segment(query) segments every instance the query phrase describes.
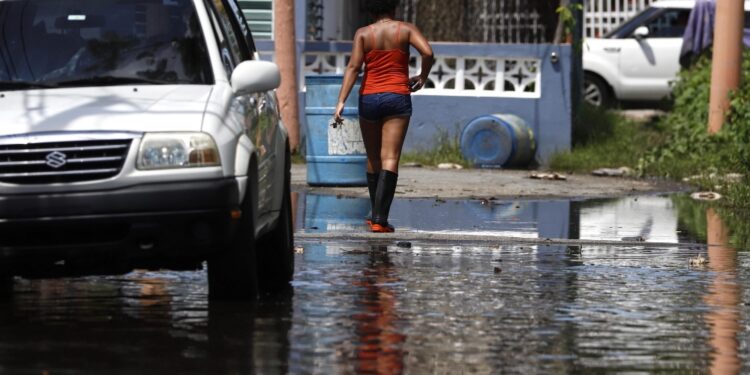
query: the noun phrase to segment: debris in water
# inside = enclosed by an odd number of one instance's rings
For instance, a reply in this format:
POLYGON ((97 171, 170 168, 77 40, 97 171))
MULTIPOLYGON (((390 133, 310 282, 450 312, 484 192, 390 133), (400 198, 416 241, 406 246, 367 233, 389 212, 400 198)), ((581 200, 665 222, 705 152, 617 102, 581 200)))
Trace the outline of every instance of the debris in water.
POLYGON ((691 194, 691 198, 695 200, 702 201, 714 201, 719 200, 722 198, 721 194, 713 192, 698 192, 691 194))
POLYGON ((404 248, 411 248, 412 246, 411 242, 405 241, 401 241, 397 243, 397 247, 404 248))
POLYGON ((582 247, 579 245, 571 245, 567 247, 567 249, 568 253, 572 255, 580 255, 582 250, 582 247))
POLYGON ((304 254, 304 248, 302 247, 295 247, 295 254, 304 254))
POLYGON ((370 252, 370 251, 362 249, 343 250, 342 248, 344 254, 351 255, 358 255, 369 254, 370 252))
POLYGON ((692 266, 699 266, 704 265, 709 262, 708 261, 706 258, 701 255, 699 255, 697 256, 689 259, 689 264, 692 266))
POLYGON ((503 262, 503 260, 498 258, 499 259, 494 259, 493 262, 503 262))
POLYGON ((498 267, 494 267, 494 272, 495 274, 503 272, 502 271, 502 269, 498 267))

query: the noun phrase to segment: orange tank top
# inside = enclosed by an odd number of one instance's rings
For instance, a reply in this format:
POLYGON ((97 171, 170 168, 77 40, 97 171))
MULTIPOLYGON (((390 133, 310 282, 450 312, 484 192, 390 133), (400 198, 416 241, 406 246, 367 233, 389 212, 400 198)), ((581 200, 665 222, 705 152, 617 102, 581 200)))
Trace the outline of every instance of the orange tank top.
MULTIPOLYGON (((409 84, 409 54, 399 49, 382 50, 374 49, 365 54, 365 71, 362 82, 360 91, 360 95, 365 95, 381 93, 392 93, 406 95, 410 95, 409 84)), ((372 42, 373 48, 376 44, 375 39, 374 27, 370 25, 372 42)), ((397 27, 396 41, 400 40, 400 33, 401 23, 399 23, 397 27)))

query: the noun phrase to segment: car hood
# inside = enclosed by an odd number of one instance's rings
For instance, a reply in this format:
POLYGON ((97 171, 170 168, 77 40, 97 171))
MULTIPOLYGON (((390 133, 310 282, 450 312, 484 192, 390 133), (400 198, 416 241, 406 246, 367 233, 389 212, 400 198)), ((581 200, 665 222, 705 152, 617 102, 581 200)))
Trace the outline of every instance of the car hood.
POLYGON ((175 131, 200 131, 206 106, 212 87, 208 85, 149 85, 135 86, 119 86, 25 90, 0 92, 0 136, 45 132, 74 131, 128 131, 132 132, 175 131))

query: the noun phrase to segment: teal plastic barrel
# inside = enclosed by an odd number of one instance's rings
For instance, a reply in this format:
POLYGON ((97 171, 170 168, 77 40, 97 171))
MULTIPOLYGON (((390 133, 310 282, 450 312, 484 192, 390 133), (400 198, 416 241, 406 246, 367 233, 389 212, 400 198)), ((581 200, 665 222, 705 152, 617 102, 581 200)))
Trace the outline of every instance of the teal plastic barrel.
POLYGON ((528 165, 534 158, 536 151, 536 144, 533 131, 522 118, 511 114, 496 114, 477 117, 469 122, 462 132, 460 143, 463 156, 477 167, 489 168, 510 167, 520 167, 528 165))
POLYGON ((344 123, 332 127, 334 114, 343 77, 339 75, 306 76, 306 94, 305 98, 307 183, 312 186, 366 186, 366 153, 359 126, 358 115, 359 82, 356 83, 345 105, 343 115, 345 119, 344 123))

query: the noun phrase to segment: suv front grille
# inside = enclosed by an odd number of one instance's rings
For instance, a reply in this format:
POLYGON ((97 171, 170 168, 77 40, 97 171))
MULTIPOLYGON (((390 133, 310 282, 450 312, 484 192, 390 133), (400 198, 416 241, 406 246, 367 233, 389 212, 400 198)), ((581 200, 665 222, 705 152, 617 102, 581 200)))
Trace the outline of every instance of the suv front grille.
POLYGON ((0 145, 0 182, 16 184, 35 184, 66 183, 106 179, 117 175, 123 167, 132 139, 118 140, 68 141, 43 143, 0 145))

